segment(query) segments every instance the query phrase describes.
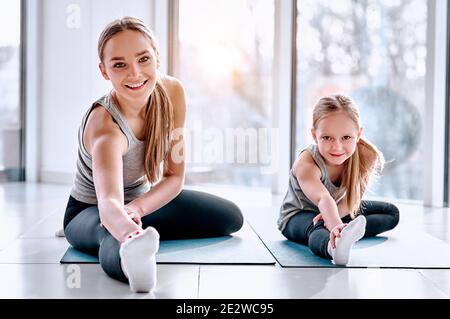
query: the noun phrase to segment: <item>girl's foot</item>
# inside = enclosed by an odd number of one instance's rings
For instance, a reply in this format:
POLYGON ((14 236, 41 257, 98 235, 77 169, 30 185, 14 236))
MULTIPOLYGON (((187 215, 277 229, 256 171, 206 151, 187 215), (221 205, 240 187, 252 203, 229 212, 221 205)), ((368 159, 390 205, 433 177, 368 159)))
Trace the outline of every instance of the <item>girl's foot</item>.
POLYGON ((332 249, 330 242, 328 244, 328 252, 332 258, 335 265, 344 265, 348 264, 351 250, 354 244, 364 236, 365 232, 366 223, 366 219, 363 215, 359 215, 344 228, 341 232, 341 237, 336 238, 336 248, 332 249))

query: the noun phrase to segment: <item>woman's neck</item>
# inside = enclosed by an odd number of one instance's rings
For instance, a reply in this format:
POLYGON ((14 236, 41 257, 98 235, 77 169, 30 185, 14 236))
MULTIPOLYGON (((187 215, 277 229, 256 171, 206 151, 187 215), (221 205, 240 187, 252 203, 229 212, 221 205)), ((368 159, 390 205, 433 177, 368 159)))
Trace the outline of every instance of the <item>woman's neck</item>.
POLYGON ((123 115, 128 118, 145 117, 146 107, 148 101, 135 101, 127 99, 119 95, 118 95, 116 91, 113 91, 112 95, 115 102, 117 106, 120 110, 123 115))

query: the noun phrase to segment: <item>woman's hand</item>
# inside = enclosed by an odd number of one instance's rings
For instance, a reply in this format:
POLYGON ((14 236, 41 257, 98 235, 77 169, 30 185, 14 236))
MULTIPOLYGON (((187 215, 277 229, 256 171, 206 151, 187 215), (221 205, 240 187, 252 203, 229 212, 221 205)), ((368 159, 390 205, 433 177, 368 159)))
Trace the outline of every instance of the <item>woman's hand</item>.
POLYGON ((142 227, 142 224, 141 217, 138 212, 129 207, 130 206, 125 205, 124 207, 129 216, 138 226, 142 227))

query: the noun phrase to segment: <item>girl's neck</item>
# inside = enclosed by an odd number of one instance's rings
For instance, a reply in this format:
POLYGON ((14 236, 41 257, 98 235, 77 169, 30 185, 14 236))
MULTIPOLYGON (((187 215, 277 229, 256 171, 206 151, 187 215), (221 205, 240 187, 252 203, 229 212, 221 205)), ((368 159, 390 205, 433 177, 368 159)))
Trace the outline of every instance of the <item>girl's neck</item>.
POLYGON ((148 102, 149 101, 138 101, 138 102, 131 100, 125 98, 119 95, 118 95, 116 91, 113 91, 112 95, 115 103, 123 115, 128 118, 145 117, 146 106, 148 102))
POLYGON ((325 163, 328 173, 328 175, 330 179, 333 183, 340 182, 342 177, 343 170, 345 169, 345 163, 340 165, 331 165, 327 163, 325 163))

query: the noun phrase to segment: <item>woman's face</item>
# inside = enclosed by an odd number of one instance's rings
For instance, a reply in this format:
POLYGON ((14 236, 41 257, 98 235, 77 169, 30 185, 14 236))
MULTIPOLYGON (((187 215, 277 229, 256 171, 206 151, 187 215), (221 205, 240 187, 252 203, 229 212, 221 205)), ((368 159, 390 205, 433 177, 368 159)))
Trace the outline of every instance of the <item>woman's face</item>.
POLYGON ((102 73, 105 79, 110 80, 118 96, 129 101, 145 104, 155 87, 157 76, 157 62, 156 53, 152 47, 150 40, 142 32, 131 30, 125 30, 115 35, 105 43, 103 54, 103 60, 99 66, 102 73))
POLYGON ((357 144, 362 132, 362 129, 357 127, 356 123, 346 114, 342 112, 336 112, 328 115, 318 121, 317 128, 312 130, 313 137, 318 146, 320 153, 325 160, 326 164, 334 166, 343 164, 346 160, 352 156, 355 151, 357 144))

